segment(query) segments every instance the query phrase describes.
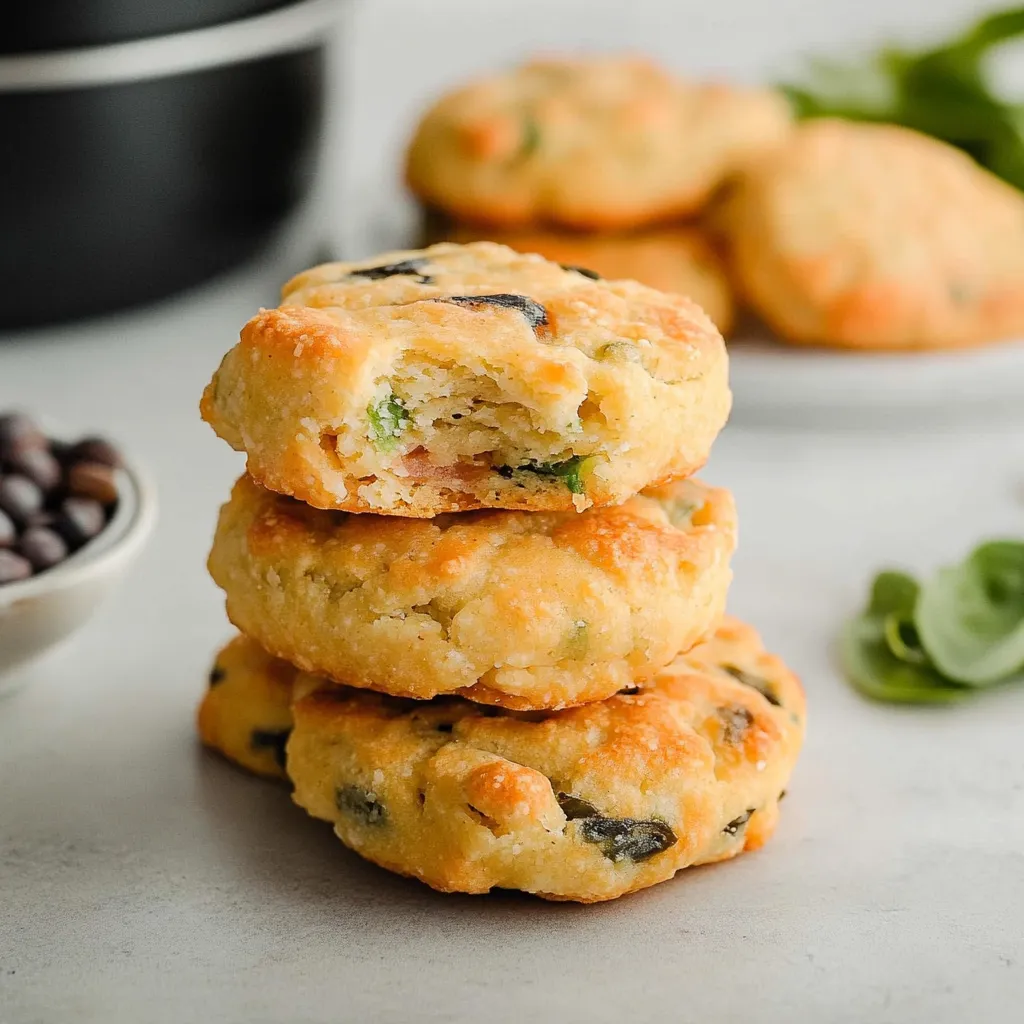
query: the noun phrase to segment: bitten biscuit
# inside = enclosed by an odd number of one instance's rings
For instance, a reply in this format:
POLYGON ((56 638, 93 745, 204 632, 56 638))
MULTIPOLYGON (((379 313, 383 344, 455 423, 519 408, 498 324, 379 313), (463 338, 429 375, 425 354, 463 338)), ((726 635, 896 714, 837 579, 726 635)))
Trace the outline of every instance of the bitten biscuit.
POLYGON ((694 302, 628 281, 592 281, 591 275, 489 242, 387 254, 367 263, 330 264, 308 271, 285 286, 283 305, 252 318, 204 394, 201 413, 221 437, 248 456, 247 470, 260 484, 318 507, 416 517, 480 508, 567 510, 620 502, 648 485, 690 474, 702 465, 730 410, 726 353, 720 333, 694 302))
POLYGON ((601 699, 661 667, 705 637, 720 621, 731 576, 729 560, 735 545, 735 510, 730 493, 689 480, 648 491, 619 506, 579 513, 481 512, 419 520, 320 511, 266 490, 242 476, 221 512, 209 561, 210 574, 225 592, 231 621, 270 652, 305 669, 348 684, 416 698, 456 692, 476 701, 518 708, 560 707, 601 699))
POLYGON ((906 128, 822 119, 803 124, 789 144, 751 166, 727 202, 722 215, 738 285, 756 310, 785 340, 869 349, 935 349, 968 345, 1024 334, 1024 196, 955 148, 906 128))
MULTIPOLYGON (((545 714, 500 711, 449 697, 420 703, 336 686, 301 675, 286 760, 296 802, 315 816, 333 823, 342 841, 367 859, 445 891, 480 893, 494 887, 521 889, 555 900, 602 901, 666 880, 685 866, 722 860, 761 846, 770 836, 805 732, 805 705, 800 683, 778 658, 766 653, 753 629, 728 619, 713 639, 680 658, 649 681, 594 705, 545 714)), ((221 708, 248 724, 253 718, 238 687, 234 708, 221 708)), ((257 688, 260 684, 248 673, 238 678, 257 688)), ((279 713, 289 714, 283 693, 279 713)), ((260 651, 255 661, 272 666, 260 651)))
POLYGON ((607 279, 633 279, 654 288, 687 296, 700 305, 723 335, 728 335, 736 317, 731 287, 722 261, 701 231, 691 226, 676 225, 625 233, 577 233, 535 230, 504 231, 479 225, 441 221, 434 226, 437 238, 462 243, 487 240, 506 245, 521 253, 535 253, 561 264, 586 268, 607 279))
POLYGON ((785 99, 772 91, 684 81, 644 58, 598 57, 536 60, 507 72, 477 80, 441 98, 423 117, 407 152, 406 179, 414 194, 455 218, 513 227, 543 223, 581 229, 621 229, 693 214, 737 167, 781 142, 791 130, 791 115, 785 99))

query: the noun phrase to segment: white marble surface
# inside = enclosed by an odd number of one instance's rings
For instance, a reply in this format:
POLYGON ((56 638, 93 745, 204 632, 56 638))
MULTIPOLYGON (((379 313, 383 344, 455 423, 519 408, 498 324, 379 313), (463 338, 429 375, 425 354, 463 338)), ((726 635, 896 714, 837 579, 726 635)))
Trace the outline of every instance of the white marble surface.
POLYGON ((865 704, 837 676, 831 646, 840 619, 861 602, 871 570, 889 561, 922 570, 962 553, 983 536, 1024 533, 1024 426, 973 421, 956 427, 770 432, 727 428, 705 476, 735 489, 743 523, 730 608, 753 621, 806 680, 811 728, 776 838, 765 850, 603 906, 558 905, 510 895, 446 897, 366 865, 290 804, 286 790, 248 778, 195 746, 191 721, 213 651, 229 633, 220 598, 202 568, 216 511, 241 463, 197 418, 198 393, 240 324, 301 258, 292 251, 144 313, 0 340, 0 408, 18 404, 127 441, 159 479, 163 512, 155 536, 126 585, 72 643, 34 667, 26 689, 0 703, 0 1021, 9 1024, 64 1022, 304 1022, 733 1021, 947 1024, 1018 1019, 1024 988, 1024 688, 990 693, 958 709, 898 709, 865 704))
POLYGON ((810 734, 775 840, 765 850, 727 865, 696 870, 652 890, 602 907, 561 906, 512 896, 446 897, 363 864, 340 847, 326 827, 303 818, 280 788, 249 779, 195 747, 191 720, 213 650, 228 633, 219 597, 202 568, 215 513, 240 463, 197 419, 196 397, 220 354, 253 305, 270 300, 281 266, 266 265, 149 312, 7 341, 0 348, 0 404, 59 411, 63 420, 128 440, 159 478, 163 513, 155 537, 126 586, 68 646, 34 668, 28 688, 0 704, 0 1020, 14 1024, 57 1021, 353 1021, 688 1020, 948 1021, 1012 1019, 1024 991, 1024 688, 989 694, 957 710, 902 710, 863 703, 836 675, 830 647, 838 622, 860 600, 871 569, 889 560, 921 569, 961 553, 981 536, 1024 532, 1024 433, 1019 426, 961 427, 955 432, 752 433, 731 428, 720 438, 707 477, 735 488, 741 512, 742 540, 731 603, 804 675, 810 698, 810 734))

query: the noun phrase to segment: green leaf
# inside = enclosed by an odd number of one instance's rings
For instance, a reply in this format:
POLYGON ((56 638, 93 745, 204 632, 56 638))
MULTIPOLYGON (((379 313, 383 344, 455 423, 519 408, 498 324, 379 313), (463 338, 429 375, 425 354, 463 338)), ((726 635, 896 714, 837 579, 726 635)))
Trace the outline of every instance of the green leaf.
POLYGON ((858 692, 872 699, 886 702, 910 704, 944 704, 958 701, 971 693, 971 689, 958 686, 946 680, 928 664, 913 664, 902 661, 892 652, 886 639, 883 622, 880 617, 866 613, 848 622, 840 636, 840 660, 846 677, 858 692))
POLYGON ((367 413, 370 425, 370 438, 379 450, 390 453, 397 447, 399 438, 410 417, 408 412, 400 399, 390 393, 386 397, 367 406, 367 413))
POLYGON ((804 83, 783 86, 799 117, 831 116, 870 122, 891 122, 926 133, 964 150, 982 165, 1018 187, 1024 188, 1024 125, 1020 105, 1007 102, 992 90, 984 61, 994 47, 1024 34, 1024 6, 992 14, 936 47, 919 51, 888 47, 862 62, 850 64, 820 60, 808 62, 804 83))
POLYGON ((961 46, 972 49, 988 48, 997 43, 1004 42, 1024 33, 1024 7, 1016 7, 989 15, 981 19, 964 37, 961 46))
POLYGON ((961 565, 943 569, 922 587, 915 610, 915 623, 924 648, 937 669, 950 679, 972 686, 991 685, 1024 670, 1024 542, 998 541, 981 545, 961 565))
POLYGON ((927 656, 922 649, 913 622, 913 614, 919 591, 919 585, 913 577, 897 571, 883 571, 877 575, 873 583, 866 615, 878 620, 882 634, 891 653, 901 661, 923 664, 927 663, 927 656))
POLYGON ((872 586, 867 614, 882 617, 890 615, 904 617, 912 615, 919 591, 919 586, 916 580, 907 574, 896 571, 887 570, 877 574, 872 586))

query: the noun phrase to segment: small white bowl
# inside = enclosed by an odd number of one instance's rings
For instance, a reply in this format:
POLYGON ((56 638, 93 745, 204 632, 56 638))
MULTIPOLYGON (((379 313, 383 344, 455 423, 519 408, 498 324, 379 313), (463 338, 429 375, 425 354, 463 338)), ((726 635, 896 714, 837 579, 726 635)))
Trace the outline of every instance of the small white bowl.
POLYGON ((155 524, 157 503, 155 487, 138 467, 128 464, 117 472, 118 506, 112 519, 100 534, 59 565, 27 580, 0 585, 0 694, 12 691, 24 680, 24 673, 17 671, 68 636, 87 621, 118 582, 141 549, 155 524))

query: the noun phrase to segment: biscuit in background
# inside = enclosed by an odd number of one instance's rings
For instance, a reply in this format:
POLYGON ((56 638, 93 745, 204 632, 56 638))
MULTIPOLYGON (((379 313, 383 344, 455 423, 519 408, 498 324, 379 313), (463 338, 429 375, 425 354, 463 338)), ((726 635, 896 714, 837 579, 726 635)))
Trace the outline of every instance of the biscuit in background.
POLYGON ((734 185, 714 219, 724 234, 730 267, 739 292, 785 341, 867 349, 937 349, 971 345, 1024 334, 1024 194, 987 172, 959 150, 932 138, 901 127, 823 119, 804 122, 785 146, 753 163, 734 185))
POLYGON ((695 214, 741 163, 783 142, 793 126, 786 98, 771 90, 687 81, 640 57, 594 56, 535 60, 506 72, 482 78, 440 98, 421 120, 406 154, 406 181, 419 199, 456 219, 509 228, 542 224, 589 230, 629 229, 695 214))

